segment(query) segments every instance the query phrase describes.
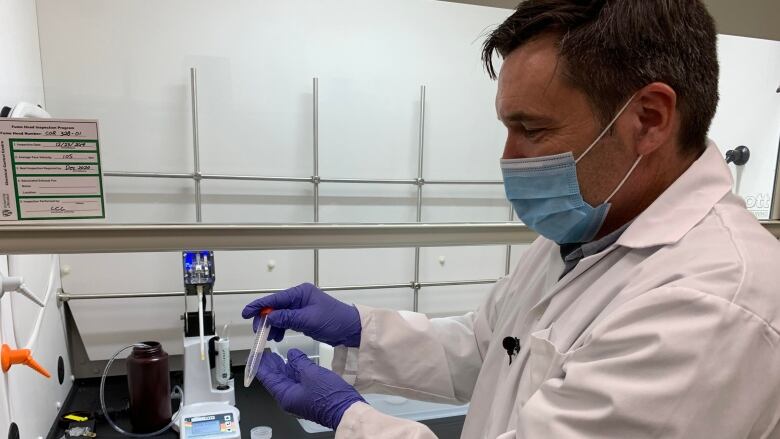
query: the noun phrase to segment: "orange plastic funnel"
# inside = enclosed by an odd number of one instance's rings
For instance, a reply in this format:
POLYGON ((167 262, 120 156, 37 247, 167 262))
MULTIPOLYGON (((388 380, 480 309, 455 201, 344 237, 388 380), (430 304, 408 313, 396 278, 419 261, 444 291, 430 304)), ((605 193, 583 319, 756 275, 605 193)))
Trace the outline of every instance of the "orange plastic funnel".
POLYGON ((23 364, 33 369, 42 375, 48 378, 51 377, 50 373, 32 358, 31 350, 27 349, 11 349, 7 344, 3 344, 0 353, 0 362, 3 372, 8 372, 12 365, 19 364, 23 364))

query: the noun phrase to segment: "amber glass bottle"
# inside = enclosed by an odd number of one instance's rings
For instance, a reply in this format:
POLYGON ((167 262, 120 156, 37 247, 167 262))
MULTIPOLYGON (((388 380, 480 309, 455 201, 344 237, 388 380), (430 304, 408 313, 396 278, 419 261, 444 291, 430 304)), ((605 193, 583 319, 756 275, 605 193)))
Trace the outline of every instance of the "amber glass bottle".
POLYGON ((153 432, 164 427, 170 422, 172 415, 170 392, 169 358, 159 342, 149 341, 142 343, 147 346, 135 346, 126 361, 130 402, 130 414, 134 433, 144 433, 153 432))

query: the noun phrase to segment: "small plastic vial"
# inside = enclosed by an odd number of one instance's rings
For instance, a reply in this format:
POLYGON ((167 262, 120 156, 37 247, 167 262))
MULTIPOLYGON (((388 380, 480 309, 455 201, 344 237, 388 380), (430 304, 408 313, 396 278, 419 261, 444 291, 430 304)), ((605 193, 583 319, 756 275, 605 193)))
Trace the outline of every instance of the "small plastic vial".
POLYGON ((251 429, 251 439, 272 439, 272 428, 265 426, 259 426, 251 429))

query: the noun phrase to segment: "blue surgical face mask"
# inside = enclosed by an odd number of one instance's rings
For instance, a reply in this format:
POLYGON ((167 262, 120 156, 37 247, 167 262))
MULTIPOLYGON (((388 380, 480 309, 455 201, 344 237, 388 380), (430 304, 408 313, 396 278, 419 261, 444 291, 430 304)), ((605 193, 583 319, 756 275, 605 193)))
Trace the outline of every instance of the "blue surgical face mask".
POLYGON ((501 164, 506 194, 519 218, 530 228, 545 237, 559 244, 590 242, 601 228, 610 208, 610 200, 619 191, 642 159, 640 155, 622 180, 604 202, 594 207, 585 202, 582 196, 576 173, 576 164, 603 138, 632 100, 633 95, 591 145, 575 160, 571 152, 550 156, 516 159, 502 159, 501 164))

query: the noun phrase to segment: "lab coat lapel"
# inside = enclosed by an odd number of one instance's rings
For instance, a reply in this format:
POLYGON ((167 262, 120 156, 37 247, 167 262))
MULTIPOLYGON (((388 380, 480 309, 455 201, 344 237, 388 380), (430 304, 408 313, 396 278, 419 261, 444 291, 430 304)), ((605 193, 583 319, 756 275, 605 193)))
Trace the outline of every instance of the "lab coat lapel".
POLYGON ((570 284, 585 272, 596 264, 615 249, 618 245, 614 244, 606 249, 596 254, 586 257, 579 261, 576 267, 568 273, 556 283, 552 287, 551 289, 544 294, 534 307, 534 309, 541 307, 546 307, 546 305, 549 301, 551 299, 563 289, 570 284))

